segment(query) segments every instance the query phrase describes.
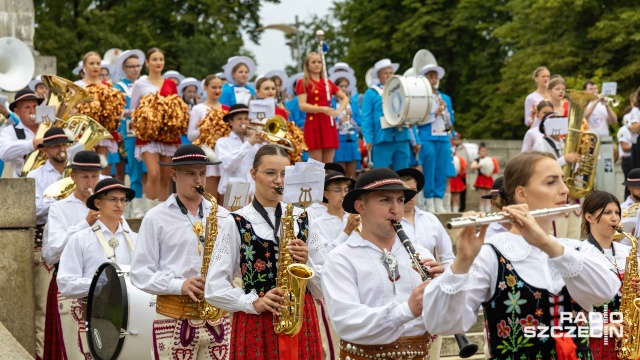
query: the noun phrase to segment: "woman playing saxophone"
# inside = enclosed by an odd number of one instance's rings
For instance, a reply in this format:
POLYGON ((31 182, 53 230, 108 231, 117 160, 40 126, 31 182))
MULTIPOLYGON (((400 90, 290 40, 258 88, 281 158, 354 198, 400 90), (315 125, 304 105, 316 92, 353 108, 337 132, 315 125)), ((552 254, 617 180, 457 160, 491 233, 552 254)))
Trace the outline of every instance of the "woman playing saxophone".
POLYGON ((231 358, 261 360, 291 358, 319 360, 323 358, 316 312, 312 296, 304 289, 301 294, 302 319, 292 316, 285 320, 301 323, 301 328, 297 335, 277 334, 274 328, 274 316, 282 318, 290 309, 284 312, 285 295, 280 286, 280 276, 281 259, 286 257, 287 261, 310 267, 316 274, 306 282, 306 287, 315 298, 321 298, 320 272, 316 265, 323 265, 325 254, 314 220, 305 215, 302 209, 290 207, 281 203, 281 189, 284 184, 284 169, 290 164, 287 152, 280 146, 270 144, 262 146, 256 153, 250 172, 255 184, 255 197, 252 203, 233 213, 221 223, 205 287, 205 299, 216 307, 233 313, 231 358), (232 282, 237 273, 244 284, 243 288, 234 288, 232 282), (297 354, 286 353, 293 343, 297 343, 297 354), (288 243, 287 247, 282 249, 284 242, 288 243))

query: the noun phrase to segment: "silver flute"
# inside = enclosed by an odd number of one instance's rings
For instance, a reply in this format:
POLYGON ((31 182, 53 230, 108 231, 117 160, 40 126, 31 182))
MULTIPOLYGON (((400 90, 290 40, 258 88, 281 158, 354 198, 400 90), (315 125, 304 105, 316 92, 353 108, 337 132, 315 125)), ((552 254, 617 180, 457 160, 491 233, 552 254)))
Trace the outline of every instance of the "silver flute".
MULTIPOLYGON (((497 212, 495 213, 489 213, 484 215, 460 217, 451 219, 445 226, 449 229, 455 229, 472 226, 480 226, 491 223, 511 222, 511 220, 505 212, 497 212)), ((546 209, 541 209, 530 211, 530 214, 534 217, 542 217, 561 213, 565 213, 570 211, 579 210, 581 206, 580 204, 571 204, 569 205, 564 205, 556 208, 546 209)))

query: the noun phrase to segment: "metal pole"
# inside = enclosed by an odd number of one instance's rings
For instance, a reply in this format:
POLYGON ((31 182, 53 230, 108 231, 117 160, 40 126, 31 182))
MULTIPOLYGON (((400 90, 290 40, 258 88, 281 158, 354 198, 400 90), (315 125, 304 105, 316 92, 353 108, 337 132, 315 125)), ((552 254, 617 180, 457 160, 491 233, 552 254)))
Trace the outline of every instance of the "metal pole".
POLYGON ((296 14, 295 19, 296 37, 296 44, 298 52, 297 61, 297 66, 298 72, 302 72, 303 71, 302 66, 302 59, 303 59, 302 55, 301 42, 299 28, 300 24, 298 18, 296 14))

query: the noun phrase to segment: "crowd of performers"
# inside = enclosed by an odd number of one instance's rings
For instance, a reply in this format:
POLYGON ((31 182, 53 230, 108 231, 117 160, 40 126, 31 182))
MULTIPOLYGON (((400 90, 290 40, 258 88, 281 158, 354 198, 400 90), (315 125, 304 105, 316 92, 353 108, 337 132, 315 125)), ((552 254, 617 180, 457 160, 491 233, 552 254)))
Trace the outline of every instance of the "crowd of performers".
MULTIPOLYGON (((47 157, 45 164, 26 175, 35 180, 36 204, 35 272, 37 357, 44 359, 91 359, 85 328, 86 299, 96 270, 104 261, 130 267, 131 284, 144 292, 157 296, 155 320, 147 326, 153 337, 148 356, 157 359, 308 359, 439 359, 442 336, 465 333, 483 310, 488 359, 616 359, 616 340, 573 336, 525 337, 525 328, 558 327, 567 334, 572 326, 561 313, 614 312, 621 306, 623 283, 635 291, 636 276, 624 278, 627 255, 635 256, 627 240, 613 241, 621 217, 621 205, 613 194, 594 190, 583 199, 577 221, 570 222, 565 214, 534 218, 530 211, 556 208, 570 203, 561 165, 580 160, 553 147, 562 141, 532 134, 551 146, 551 150, 536 145, 508 161, 501 180, 479 178, 475 186, 486 189, 482 211, 503 211, 510 222, 463 229, 457 233, 455 255, 450 237, 433 212, 442 211, 445 188, 465 186, 448 179, 456 177, 450 143, 458 150, 461 138, 439 130, 454 117, 449 98, 441 93, 428 124, 408 129, 381 129, 383 85, 399 66, 384 58, 373 66, 375 77, 362 97, 355 90, 355 76, 347 64, 337 64, 325 82, 320 54, 309 53, 298 79, 288 79, 282 71, 265 75, 249 86, 256 65, 248 57, 231 57, 222 74, 210 75, 201 81, 164 71, 164 52, 154 47, 145 53, 135 49, 123 52, 115 69, 102 65, 100 55, 90 51, 82 61, 83 78, 75 83, 98 97, 122 104, 122 119, 115 127, 106 120, 101 123, 113 136, 86 150, 69 132, 54 126, 38 139, 34 110, 47 97, 39 83, 18 93, 8 109, 17 122, 0 132, 0 158, 11 164, 17 177, 27 156, 37 148, 47 157), (323 199, 307 208, 293 207, 293 240, 280 250, 282 221, 289 206, 281 201, 286 167, 302 159, 302 146, 310 158, 326 163, 323 199), (274 331, 274 319, 282 313, 285 293, 275 284, 283 251, 316 273, 305 285, 300 332, 293 336, 274 331), (276 102, 276 114, 289 121, 292 151, 267 141, 249 114, 249 100, 271 98, 276 102), (221 205, 229 183, 238 180, 250 183, 248 203, 236 210, 221 205), (140 202, 145 193, 149 207, 136 234, 123 218, 128 203, 140 202), (42 192, 65 175, 75 182, 74 192, 60 201, 44 196, 42 192), (204 232, 215 219, 218 231, 207 272, 203 274, 204 232), (203 301, 227 313, 215 321, 201 318, 192 309, 203 301), (419 255, 409 253, 396 233, 395 222, 400 224, 419 255), (375 166, 354 178, 364 153, 375 166), (424 194, 427 212, 416 206, 418 192, 424 194), (427 281, 415 268, 416 259, 427 271, 427 281), (561 222, 575 236, 559 235, 561 222), (114 76, 122 75, 113 86, 104 75, 114 76), (149 76, 138 79, 143 63, 149 76), (118 178, 128 173, 131 187, 118 178), (214 197, 203 197, 200 186, 214 197), (126 160, 127 171, 116 170, 126 160)), ((554 98, 534 100, 535 120, 544 126, 548 107, 554 112, 564 106, 554 98)), ((431 64, 418 75, 427 77, 434 89, 445 70, 431 64)), ((631 171, 626 182, 632 202, 640 189, 640 178, 631 171)), ((488 152, 484 143, 469 168, 476 170, 488 152)), ((588 324, 604 329, 625 327, 625 323, 605 323, 588 324)), ((76 110, 99 117, 95 103, 76 110)), ((558 78, 547 81, 552 95, 558 78)), ((633 131, 633 110, 627 122, 633 131)))

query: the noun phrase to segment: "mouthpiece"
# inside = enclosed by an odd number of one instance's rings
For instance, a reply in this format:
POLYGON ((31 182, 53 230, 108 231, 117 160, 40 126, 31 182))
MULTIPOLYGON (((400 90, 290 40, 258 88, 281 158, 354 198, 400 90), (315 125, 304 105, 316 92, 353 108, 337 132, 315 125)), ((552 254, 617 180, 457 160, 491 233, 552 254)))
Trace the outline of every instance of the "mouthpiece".
POLYGON ((93 193, 93 189, 91 188, 89 188, 88 191, 90 194, 91 195, 95 194, 93 193))
POLYGON ((247 128, 248 127, 244 124, 242 124, 241 127, 241 129, 246 130, 247 128))
POLYGON ((283 195, 283 190, 284 190, 283 186, 276 186, 275 188, 276 192, 280 195, 283 195))
POLYGON ((35 121, 36 119, 36 118, 35 114, 30 114, 30 116, 29 116, 32 121, 35 121))
POLYGON ((204 195, 205 190, 203 186, 199 185, 195 187, 198 193, 202 195, 203 193, 204 195))
POLYGON ((60 153, 60 157, 64 158, 68 158, 67 157, 66 151, 65 153, 64 151, 60 153))

